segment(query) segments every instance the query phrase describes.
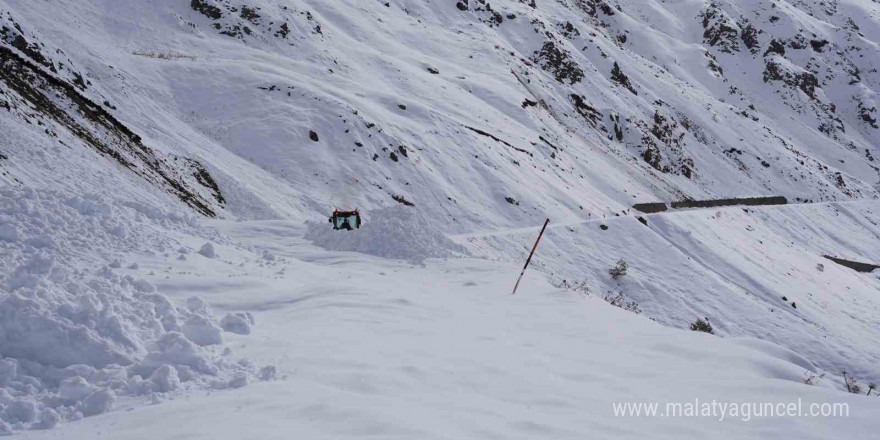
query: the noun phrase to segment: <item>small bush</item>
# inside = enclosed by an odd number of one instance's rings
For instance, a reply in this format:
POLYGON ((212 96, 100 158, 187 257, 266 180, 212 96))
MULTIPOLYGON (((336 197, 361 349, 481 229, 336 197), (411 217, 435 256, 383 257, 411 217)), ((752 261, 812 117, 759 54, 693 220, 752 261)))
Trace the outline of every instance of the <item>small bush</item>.
POLYGON ((132 53, 134 55, 146 57, 166 60, 185 59, 195 60, 197 57, 191 55, 180 53, 172 51, 167 51, 163 52, 152 50, 139 50, 132 53))
POLYGON ((825 373, 818 374, 805 370, 803 376, 803 380, 805 384, 810 385, 816 385, 825 377, 825 373))
POLYGON ((622 291, 615 294, 614 292, 610 292, 604 298, 606 302, 617 307, 637 314, 642 313, 637 303, 634 301, 627 300, 622 291))
POLYGON ((589 296, 589 286, 587 280, 577 281, 572 281, 564 280, 556 287, 566 290, 572 291, 579 294, 583 296, 589 296))
POLYGON ((708 318, 703 319, 699 317, 694 323, 690 324, 690 329, 693 331, 698 331, 707 333, 714 334, 714 330, 710 323, 708 318))
POLYGON ((617 280, 627 275, 628 263, 622 259, 620 259, 613 268, 609 269, 609 273, 614 280, 617 280))
POLYGON ((861 387, 858 383, 857 379, 854 376, 850 375, 845 371, 842 372, 845 381, 845 385, 848 392, 855 394, 861 394, 861 387))

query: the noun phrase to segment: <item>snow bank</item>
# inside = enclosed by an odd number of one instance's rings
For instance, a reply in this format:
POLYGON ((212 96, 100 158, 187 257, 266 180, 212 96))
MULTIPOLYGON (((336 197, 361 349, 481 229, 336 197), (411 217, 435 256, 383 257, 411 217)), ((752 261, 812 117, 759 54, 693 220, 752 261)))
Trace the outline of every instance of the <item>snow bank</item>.
POLYGON ((327 222, 307 222, 307 231, 305 237, 316 245, 329 250, 358 252, 390 259, 400 259, 418 263, 428 258, 443 258, 467 253, 465 249, 435 229, 433 223, 429 221, 414 208, 396 206, 370 212, 369 218, 364 215, 362 227, 354 231, 337 231, 327 222))
MULTIPOLYGON (((27 190, 0 190, 0 252, 4 256, 0 261, 0 433, 26 429, 52 428, 63 420, 73 420, 110 411, 118 397, 166 393, 184 389, 205 388, 224 389, 272 377, 271 370, 262 371, 248 361, 232 359, 231 351, 223 346, 221 323, 212 313, 207 303, 199 297, 190 298, 184 307, 178 307, 146 280, 116 273, 124 259, 120 257, 102 259, 110 265, 99 264, 102 255, 140 250, 156 252, 176 244, 168 236, 168 229, 195 229, 193 220, 138 206, 127 206, 100 198, 70 198, 51 192, 27 190), (74 266, 73 262, 98 266, 97 270, 74 266)), ((232 314, 223 319, 222 327, 243 335, 249 332, 254 319, 248 314, 232 314), (243 324, 229 317, 241 316, 243 324)))

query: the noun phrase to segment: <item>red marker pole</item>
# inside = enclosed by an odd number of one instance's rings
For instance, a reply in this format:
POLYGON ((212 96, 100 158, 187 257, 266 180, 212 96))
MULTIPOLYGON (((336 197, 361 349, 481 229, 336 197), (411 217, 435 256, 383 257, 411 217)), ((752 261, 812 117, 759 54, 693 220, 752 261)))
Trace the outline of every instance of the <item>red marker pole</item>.
POLYGON ((512 295, 515 295, 517 289, 523 276, 540 241, 546 228, 550 221, 548 217, 545 222, 533 247, 526 262, 522 271, 517 281, 513 290, 512 295))

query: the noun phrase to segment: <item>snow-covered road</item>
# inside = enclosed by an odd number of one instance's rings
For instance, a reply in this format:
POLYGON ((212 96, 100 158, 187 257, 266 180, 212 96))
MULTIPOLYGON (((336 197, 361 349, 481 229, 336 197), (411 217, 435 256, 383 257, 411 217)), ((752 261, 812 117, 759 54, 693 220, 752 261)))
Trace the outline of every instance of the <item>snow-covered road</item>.
MULTIPOLYGON (((359 254, 322 251, 302 240, 303 226, 282 222, 213 222, 232 243, 218 246, 216 260, 193 256, 174 265, 174 277, 156 280, 157 288, 177 301, 197 292, 219 310, 249 310, 258 322, 249 336, 227 335, 226 341, 236 354, 278 368, 279 379, 228 391, 181 394, 160 405, 143 406, 140 402, 123 401, 114 412, 67 424, 62 429, 23 432, 22 439, 284 439, 397 438, 452 439, 483 438, 525 439, 642 438, 670 439, 711 437, 723 429, 726 438, 871 439, 880 427, 880 400, 832 390, 828 379, 814 387, 801 383, 809 362, 778 346, 669 328, 611 306, 599 298, 553 288, 540 273, 528 272, 515 298, 508 293, 519 268, 515 265, 467 258, 433 259, 420 266, 359 254), (850 404, 849 418, 767 417, 718 421, 712 417, 614 417, 612 402, 691 402, 695 400, 727 402, 842 402, 850 404), (254 259, 253 249, 266 249, 274 260, 254 259)), ((164 270, 168 264, 159 257, 140 261, 141 268, 164 270)))

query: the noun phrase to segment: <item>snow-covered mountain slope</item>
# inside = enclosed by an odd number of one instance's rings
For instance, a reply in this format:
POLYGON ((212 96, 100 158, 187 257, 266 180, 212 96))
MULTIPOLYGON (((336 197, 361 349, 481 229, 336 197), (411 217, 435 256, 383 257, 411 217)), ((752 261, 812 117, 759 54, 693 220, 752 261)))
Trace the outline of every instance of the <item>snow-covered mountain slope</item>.
MULTIPOLYGON (((207 0, 150 2, 65 1, 46 4, 9 0, 4 3, 4 42, 79 87, 81 94, 114 107, 107 110, 138 133, 148 147, 202 159, 221 186, 226 186, 232 215, 265 217, 278 213, 302 217, 332 205, 382 206, 398 196, 416 205, 453 231, 489 225, 519 226, 550 211, 557 218, 618 211, 636 201, 690 197, 775 194, 818 200, 876 197, 878 180, 876 116, 878 5, 871 2, 688 1, 608 3, 601 1, 494 2, 266 1, 239 2, 207 0)), ((10 152, 9 167, 29 160, 10 152)))
MULTIPOLYGON (((756 337, 789 347, 830 372, 843 370, 876 381, 880 372, 876 367, 880 354, 874 346, 880 324, 875 315, 880 308, 880 275, 854 272, 823 257, 829 255, 861 261, 880 261, 880 206, 875 202, 845 202, 771 207, 728 208, 645 215, 641 217, 645 224, 632 217, 615 217, 549 228, 534 262, 559 285, 586 282, 591 294, 630 303, 646 315, 668 326, 684 328, 697 317, 709 317, 719 334, 756 337), (607 273, 620 258, 629 264, 628 276, 614 281, 607 273)), ((536 227, 523 231, 464 235, 456 238, 476 254, 492 260, 507 260, 507 255, 517 255, 522 262, 537 231, 536 227)))
MULTIPOLYGON (((306 237, 326 249, 354 251, 430 265, 423 260, 464 254, 520 265, 545 217, 553 221, 532 265, 558 286, 578 285, 671 327, 684 328, 697 317, 708 317, 723 337, 756 337, 789 348, 825 371, 838 390, 841 369, 866 382, 878 380, 878 275, 853 272, 822 258, 823 254, 880 264, 878 116, 880 5, 869 0, 534 0, 161 0, 145 2, 130 0, 0 0, 0 241, 0 296, 10 314, 44 323, 50 347, 80 331, 91 356, 46 358, 19 343, 17 332, 0 334, 0 354, 16 365, 4 386, 24 402, 50 395, 26 410, 0 416, 18 430, 93 412, 82 400, 62 396, 60 383, 74 373, 106 393, 133 400, 167 387, 171 370, 156 363, 187 321, 216 339, 221 320, 204 307, 184 301, 195 294, 245 295, 247 287, 278 276, 289 284, 269 287, 281 297, 297 278, 260 250, 288 237, 306 237), (796 206, 699 210, 639 216, 632 203, 756 195, 786 195, 796 206), (234 248, 239 260, 221 258, 210 264, 213 277, 182 289, 171 280, 153 296, 137 289, 184 276, 171 269, 208 240, 234 248), (328 211, 360 207, 367 223, 356 239, 345 240, 325 229, 328 211), (193 216, 222 218, 211 226, 224 230, 239 222, 273 219, 308 225, 262 234, 272 223, 253 222, 252 237, 225 238, 193 216), (152 274, 102 267, 126 258, 163 267, 152 274), (237 264, 262 266, 256 280, 238 282, 237 264), (630 263, 630 274, 615 282, 607 271, 620 258, 630 263)), ((201 330, 174 340, 187 356, 162 358, 193 388, 225 388, 265 376, 258 369, 275 361, 264 353, 235 363, 219 344, 193 344, 201 330), (193 375, 186 362, 217 366, 193 375)), ((497 277, 512 266, 465 260, 497 277)), ((296 254, 306 260, 340 258, 311 251, 296 254)), ((344 290, 368 281, 356 280, 318 291, 344 290)), ((387 282, 394 295, 418 287, 387 282)), ((613 331, 614 324, 602 319, 592 331, 613 331)), ((293 262, 292 273, 319 269, 293 262)), ((645 332, 672 334, 646 322, 645 332)), ((590 303, 598 316, 612 307, 590 303)), ((240 309, 229 320, 250 321, 240 309)), ((696 388, 716 386, 707 375, 696 388)), ((425 269, 426 285, 439 271, 425 269)), ((438 305, 453 313, 462 303, 438 305)), ((264 305, 251 304, 258 321, 264 305)), ((731 355, 749 364, 750 355, 731 355)))

